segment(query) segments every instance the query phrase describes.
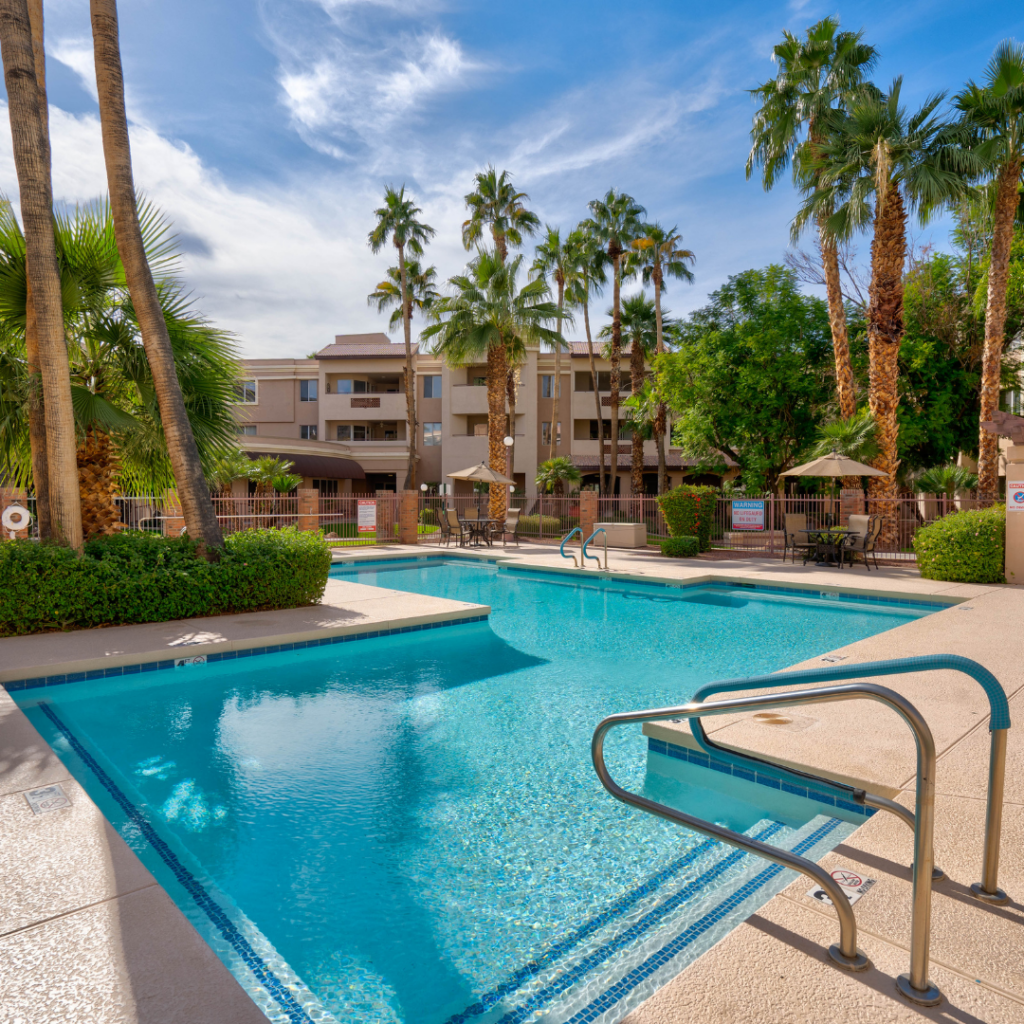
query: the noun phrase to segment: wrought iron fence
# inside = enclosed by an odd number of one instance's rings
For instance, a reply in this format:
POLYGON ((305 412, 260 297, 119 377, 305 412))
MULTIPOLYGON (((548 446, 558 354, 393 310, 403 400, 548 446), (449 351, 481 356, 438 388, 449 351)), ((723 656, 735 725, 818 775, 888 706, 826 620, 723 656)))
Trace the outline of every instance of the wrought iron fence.
MULTIPOLYGON (((399 499, 397 494, 383 495, 344 495, 320 497, 318 518, 319 526, 332 546, 365 546, 396 542, 398 535, 399 499)), ((423 523, 421 515, 420 534, 426 536, 438 530, 436 524, 423 523)))

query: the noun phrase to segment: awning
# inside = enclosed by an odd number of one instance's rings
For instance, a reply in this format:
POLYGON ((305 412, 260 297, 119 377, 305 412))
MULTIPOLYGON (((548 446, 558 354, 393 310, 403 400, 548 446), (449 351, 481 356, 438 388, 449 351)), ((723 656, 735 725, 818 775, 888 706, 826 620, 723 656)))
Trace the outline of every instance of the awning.
POLYGON ((284 452, 260 451, 244 448, 249 457, 258 458, 267 456, 292 463, 292 472, 301 476, 319 479, 352 479, 356 480, 365 479, 366 474, 357 461, 342 457, 316 454, 299 454, 284 452))

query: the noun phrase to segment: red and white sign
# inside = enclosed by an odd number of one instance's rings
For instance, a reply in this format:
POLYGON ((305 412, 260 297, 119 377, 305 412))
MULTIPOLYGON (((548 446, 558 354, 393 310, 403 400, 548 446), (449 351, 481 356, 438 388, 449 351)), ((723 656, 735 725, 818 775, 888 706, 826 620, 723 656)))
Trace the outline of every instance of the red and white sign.
MULTIPOLYGON (((857 902, 862 896, 866 894, 875 883, 874 879, 867 878, 852 870, 839 868, 830 872, 832 878, 839 886, 848 899, 851 905, 857 902)), ((819 887, 815 887, 808 891, 807 895, 831 907, 832 902, 825 891, 819 887)))
POLYGON ((737 530, 763 531, 765 527, 765 500, 732 500, 732 529, 737 530))
POLYGON ((1007 511, 1020 511, 1024 512, 1024 481, 1020 482, 1011 482, 1007 481, 1007 511))
POLYGON ((360 499, 357 504, 357 532, 376 532, 376 500, 364 500, 360 499))

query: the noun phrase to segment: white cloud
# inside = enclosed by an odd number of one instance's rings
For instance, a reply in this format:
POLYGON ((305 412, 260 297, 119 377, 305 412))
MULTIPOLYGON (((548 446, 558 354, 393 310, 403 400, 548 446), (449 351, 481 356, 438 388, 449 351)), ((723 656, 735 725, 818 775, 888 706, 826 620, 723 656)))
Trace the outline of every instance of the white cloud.
POLYGON ((98 101, 98 93, 95 75, 95 66, 92 40, 87 38, 74 37, 59 39, 48 45, 48 55, 65 65, 76 74, 86 92, 98 101))

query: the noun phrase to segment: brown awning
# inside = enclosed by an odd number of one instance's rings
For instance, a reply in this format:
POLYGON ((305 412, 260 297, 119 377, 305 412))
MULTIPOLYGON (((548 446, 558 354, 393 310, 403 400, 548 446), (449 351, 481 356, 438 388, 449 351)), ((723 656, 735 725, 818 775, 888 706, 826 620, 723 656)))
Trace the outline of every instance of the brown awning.
POLYGON ((257 458, 268 456, 292 463, 292 471, 301 476, 320 479, 365 479, 365 471, 356 461, 342 457, 316 454, 298 454, 267 451, 257 451, 246 448, 246 453, 251 457, 257 458))

